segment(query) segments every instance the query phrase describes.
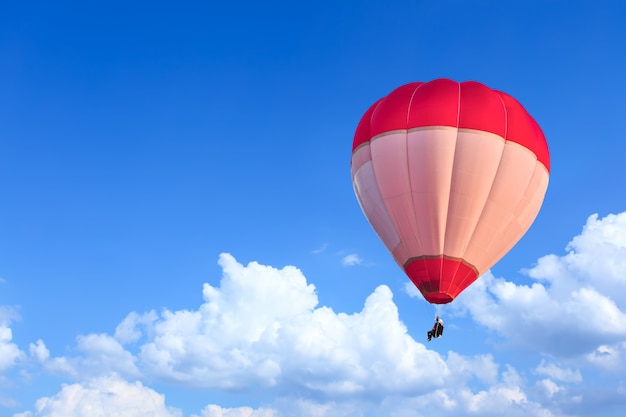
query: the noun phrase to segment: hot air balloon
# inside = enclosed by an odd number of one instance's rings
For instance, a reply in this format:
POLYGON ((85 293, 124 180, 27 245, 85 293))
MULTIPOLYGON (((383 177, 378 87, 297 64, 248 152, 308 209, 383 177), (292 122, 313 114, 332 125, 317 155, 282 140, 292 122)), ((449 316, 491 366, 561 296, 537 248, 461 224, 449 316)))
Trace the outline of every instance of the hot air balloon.
POLYGON ((545 136, 537 123, 513 97, 474 81, 458 82, 447 79, 438 79, 428 82, 416 82, 403 85, 373 104, 366 112, 357 126, 352 147, 351 168, 353 187, 363 213, 396 262, 430 303, 441 304, 449 303, 507 253, 528 230, 540 210, 548 185, 550 167, 549 152, 545 136))

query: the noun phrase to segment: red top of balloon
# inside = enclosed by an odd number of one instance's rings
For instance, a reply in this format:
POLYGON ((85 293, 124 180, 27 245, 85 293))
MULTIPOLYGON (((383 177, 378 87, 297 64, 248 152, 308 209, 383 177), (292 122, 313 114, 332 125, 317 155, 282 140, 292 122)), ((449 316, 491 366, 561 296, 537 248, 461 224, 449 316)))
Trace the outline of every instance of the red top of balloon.
POLYGON ((436 79, 429 82, 414 82, 401 86, 372 105, 363 116, 357 127, 353 143, 353 151, 360 145, 381 134, 396 130, 407 130, 429 126, 445 126, 490 132, 500 136, 506 140, 517 143, 532 151, 549 172, 550 162, 548 146, 544 135, 540 127, 517 100, 503 92, 495 90, 475 81, 458 82, 448 79, 436 79))

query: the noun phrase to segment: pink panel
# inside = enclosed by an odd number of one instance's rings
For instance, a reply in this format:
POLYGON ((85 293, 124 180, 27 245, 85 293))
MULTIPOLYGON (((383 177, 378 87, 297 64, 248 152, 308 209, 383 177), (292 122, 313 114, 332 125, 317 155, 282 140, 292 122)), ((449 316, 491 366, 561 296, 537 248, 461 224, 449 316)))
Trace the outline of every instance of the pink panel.
POLYGON ((400 243, 400 239, 395 230, 396 230, 388 213, 377 185, 371 161, 362 165, 354 175, 353 180, 354 189, 360 205, 368 220, 385 246, 391 251, 400 243))
POLYGON ((536 156, 526 148, 514 142, 507 142, 492 186, 479 220, 464 255, 464 259, 474 265, 483 265, 494 256, 494 251, 499 251, 499 247, 507 242, 502 233, 504 228, 514 220, 516 208, 522 199, 534 173, 536 165, 536 156))
POLYGON ((483 208, 490 192, 492 184, 496 175, 500 159, 504 149, 504 140, 493 134, 476 131, 460 130, 458 134, 455 156, 445 237, 444 254, 451 257, 463 258, 473 232, 481 216, 483 208))
POLYGON ((399 133, 390 133, 371 141, 370 146, 371 158, 378 186, 381 191, 381 195, 384 200, 410 194, 410 186, 408 173, 407 138, 406 132, 399 133))
POLYGON ((535 170, 520 202, 514 210, 513 220, 507 225, 503 227, 498 240, 493 240, 486 251, 492 254, 491 259, 485 260, 484 264, 480 266, 481 270, 485 271, 490 268, 504 256, 522 237, 530 227, 535 220, 540 209, 548 186, 548 180, 549 176, 545 166, 538 160, 535 164, 535 170))
POLYGON ((511 222, 502 227, 498 241, 492 241, 493 248, 490 246, 485 250, 491 254, 491 259, 486 259, 477 266, 483 272, 490 268, 510 250, 528 230, 534 221, 540 210, 548 186, 549 174, 545 167, 540 161, 536 161, 532 177, 518 205, 514 209, 514 214, 511 222))
POLYGON ((520 224, 530 226, 536 217, 541 206, 547 189, 549 178, 549 173, 540 161, 538 161, 531 181, 525 193, 522 201, 529 202, 526 204, 519 204, 515 211, 515 215, 516 215, 520 224))
MULTIPOLYGON (((440 128, 422 128, 410 132, 408 136, 408 159, 410 174, 410 183, 416 219, 420 233, 423 252, 418 254, 433 255, 440 255, 444 253, 444 240, 448 210, 448 205, 457 135, 457 128, 442 127, 440 128)), ((412 251, 413 256, 417 256, 417 251, 412 251)))
POLYGON ((365 144, 354 151, 351 160, 351 172, 353 179, 355 174, 360 168, 364 164, 371 161, 370 149, 369 142, 365 143, 365 144))
POLYGON ((396 263, 401 267, 407 262, 407 260, 414 256, 415 256, 415 250, 411 251, 407 248, 407 246, 401 243, 396 246, 396 247, 391 253, 396 263))
MULTIPOLYGON (((400 238, 401 244, 410 251, 422 252, 420 241, 420 233, 419 226, 416 221, 411 192, 407 151, 407 133, 389 133, 370 142, 373 167, 377 184, 381 192, 381 196, 384 202, 397 234, 400 238)), ((389 248, 392 252, 394 248, 389 248)))

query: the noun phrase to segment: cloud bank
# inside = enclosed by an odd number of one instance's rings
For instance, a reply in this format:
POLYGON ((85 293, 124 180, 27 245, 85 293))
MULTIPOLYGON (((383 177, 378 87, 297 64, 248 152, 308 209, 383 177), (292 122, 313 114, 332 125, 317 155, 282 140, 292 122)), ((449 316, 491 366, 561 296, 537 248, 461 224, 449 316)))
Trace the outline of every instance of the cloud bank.
POLYGON ((535 266, 524 271, 534 282, 529 285, 520 285, 487 273, 458 298, 452 309, 469 311, 474 320, 516 346, 557 357, 576 357, 626 375, 625 347, 626 337, 626 244, 626 212, 601 219, 596 215, 590 216, 580 235, 576 236, 566 247, 567 252, 564 256, 548 255, 540 258, 535 266))
MULTIPOLYGON (((501 363, 491 354, 439 353, 414 340, 401 320, 391 290, 383 284, 367 297, 360 312, 349 314, 338 312, 327 306, 320 306, 314 286, 293 265, 279 269, 253 262, 243 266, 230 254, 221 254, 218 261, 224 273, 218 286, 203 285, 203 303, 193 310, 132 312, 117 326, 114 334, 91 334, 78 337, 74 357, 53 356, 41 340, 29 345, 29 358, 49 373, 71 379, 58 394, 38 400, 34 410, 14 415, 18 417, 111 415, 115 409, 121 415, 182 416, 180 409, 165 405, 165 398, 140 381, 157 381, 216 392, 265 393, 262 404, 246 404, 230 408, 210 403, 191 417, 277 417, 297 415, 307 417, 364 416, 534 416, 549 417, 597 415, 596 395, 585 389, 586 372, 606 371, 615 374, 613 386, 603 386, 603 403, 626 407, 624 384, 618 380, 624 376, 626 345, 625 298, 618 291, 625 283, 620 271, 626 261, 626 213, 599 218, 591 215, 581 234, 570 241, 565 256, 547 255, 525 273, 534 281, 529 285, 517 284, 487 273, 460 297, 450 312, 470 317, 510 348, 535 351, 538 360, 526 371, 505 362, 501 363), (94 404, 94 414, 88 414, 87 404, 94 404)), ((13 366, 25 356, 11 341, 9 326, 4 324, 9 333, 0 333, 0 347, 13 346, 6 366, 13 366)))

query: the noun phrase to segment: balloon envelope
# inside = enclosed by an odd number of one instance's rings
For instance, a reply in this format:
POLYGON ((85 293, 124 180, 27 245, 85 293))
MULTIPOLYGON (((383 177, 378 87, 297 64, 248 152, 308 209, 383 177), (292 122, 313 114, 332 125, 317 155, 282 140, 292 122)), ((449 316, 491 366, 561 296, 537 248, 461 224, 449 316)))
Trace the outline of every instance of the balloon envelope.
POLYGON ((372 105, 366 112, 357 127, 352 147, 351 172, 355 194, 366 217, 395 260, 430 303, 442 304, 450 302, 509 251, 526 232, 539 212, 548 186, 550 165, 548 148, 544 135, 536 122, 513 97, 473 81, 459 82, 447 79, 437 79, 432 81, 410 83, 398 88, 372 105))

